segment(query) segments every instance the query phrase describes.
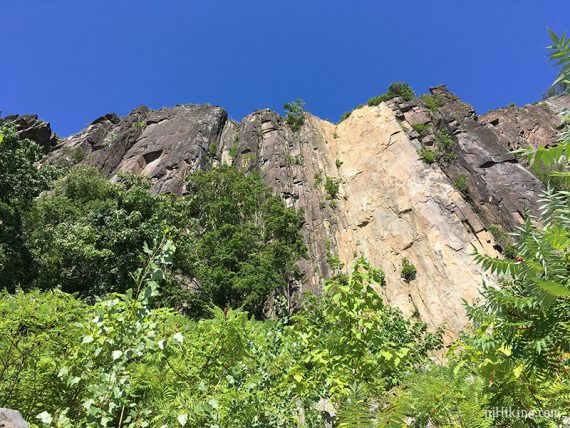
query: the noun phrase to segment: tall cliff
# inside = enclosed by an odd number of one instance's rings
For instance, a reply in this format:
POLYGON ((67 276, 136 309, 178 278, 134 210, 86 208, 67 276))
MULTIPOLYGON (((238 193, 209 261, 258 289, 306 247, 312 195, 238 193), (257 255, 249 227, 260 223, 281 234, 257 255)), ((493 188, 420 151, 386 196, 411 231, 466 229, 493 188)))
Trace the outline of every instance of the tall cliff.
POLYGON ((234 164, 246 170, 259 170, 265 182, 291 206, 304 211, 303 233, 308 249, 308 258, 300 263, 304 276, 298 288, 319 292, 322 281, 343 265, 346 270, 357 256, 363 255, 386 272, 386 283, 378 291, 409 315, 417 315, 434 327, 445 324, 451 335, 460 330, 466 321, 462 301, 475 299, 484 274, 472 260, 471 246, 497 256, 502 249, 489 232, 490 225, 510 231, 520 223, 526 210, 536 214, 542 184, 510 153, 511 149, 529 145, 548 145, 556 143, 556 132, 562 123, 556 113, 570 106, 570 96, 559 97, 521 108, 511 107, 486 114, 479 118, 471 107, 441 86, 432 88, 432 100, 418 98, 408 102, 397 99, 373 107, 367 106, 355 109, 347 119, 336 125, 305 113, 305 123, 299 131, 293 132, 279 115, 269 110, 258 110, 238 122, 231 121, 223 108, 206 105, 184 105, 156 110, 140 107, 124 117, 109 114, 96 120, 79 133, 59 141, 49 132, 49 125, 32 116, 12 117, 22 134, 41 143, 55 160, 93 165, 114 180, 122 172, 132 172, 150 177, 155 191, 185 194, 185 177, 191 172, 224 163, 234 164), (417 267, 417 276, 408 282, 399 277, 404 256, 417 267), (428 165, 417 153, 423 149, 436 153, 439 161, 428 165))

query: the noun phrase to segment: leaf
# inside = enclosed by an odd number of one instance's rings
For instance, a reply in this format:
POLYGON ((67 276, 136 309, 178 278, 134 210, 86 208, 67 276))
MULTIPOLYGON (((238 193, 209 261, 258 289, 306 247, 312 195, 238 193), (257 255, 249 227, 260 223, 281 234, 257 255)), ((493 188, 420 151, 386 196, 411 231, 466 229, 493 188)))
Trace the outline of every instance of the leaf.
POLYGON ((178 423, 182 426, 185 426, 188 420, 188 414, 180 414, 182 415, 178 415, 177 418, 178 423))
POLYGON ((512 354, 512 351, 510 347, 503 345, 500 346, 499 351, 503 353, 504 355, 509 356, 512 354))
POLYGON ((52 423, 53 419, 51 415, 46 411, 44 411, 36 416, 36 419, 40 420, 43 424, 49 425, 52 423))
POLYGON ((87 344, 93 342, 94 340, 95 339, 91 336, 84 336, 81 343, 83 344, 87 344))
POLYGON ((293 376, 295 380, 297 383, 301 383, 303 379, 303 376, 300 374, 296 374, 293 376))
POLYGON ((116 360, 120 358, 123 354, 123 352, 119 350, 116 350, 112 352, 112 356, 113 360, 116 360))
POLYGON ((549 294, 556 297, 566 297, 570 296, 570 288, 556 282, 552 281, 544 280, 536 278, 532 278, 533 282, 534 282, 538 285, 540 289, 549 294))
POLYGON ((519 364, 518 366, 514 368, 513 373, 515 377, 515 378, 519 378, 523 371, 524 367, 524 365, 523 364, 519 364))
POLYGON ((179 332, 178 332, 172 336, 172 338, 182 344, 184 342, 184 338, 182 334, 179 332))

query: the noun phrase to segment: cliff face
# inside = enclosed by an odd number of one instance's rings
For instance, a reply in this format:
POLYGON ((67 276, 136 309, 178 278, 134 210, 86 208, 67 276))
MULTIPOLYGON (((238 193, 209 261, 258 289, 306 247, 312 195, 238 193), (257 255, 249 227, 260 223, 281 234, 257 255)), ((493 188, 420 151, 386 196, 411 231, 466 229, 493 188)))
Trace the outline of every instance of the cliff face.
POLYGON ((339 264, 330 262, 337 257, 346 270, 357 256, 363 255, 386 272, 386 285, 377 290, 408 315, 418 315, 432 326, 446 325, 452 335, 466 323, 461 300, 472 301, 484 276, 469 254, 472 245, 490 254, 497 255, 488 227, 493 223, 510 230, 521 222, 525 208, 536 213, 541 183, 521 165, 509 150, 524 144, 545 145, 555 143, 555 130, 561 125, 556 113, 565 106, 570 107, 570 97, 560 97, 541 104, 492 112, 478 118, 472 108, 458 99, 443 86, 431 89, 438 106, 429 108, 420 98, 406 103, 396 99, 378 106, 358 108, 338 126, 307 114, 301 131, 293 132, 275 112, 258 110, 237 123, 229 120, 223 108, 204 105, 184 105, 152 111, 142 106, 123 118, 112 114, 99 118, 81 132, 57 143, 51 155, 54 159, 91 164, 114 180, 120 172, 132 172, 149 176, 156 192, 185 193, 185 177, 191 172, 224 163, 234 164, 246 170, 259 169, 265 182, 291 206, 304 211, 303 233, 309 250, 309 258, 300 263, 305 276, 299 288, 319 293, 322 279, 330 276, 339 264), (417 155, 420 148, 435 149, 442 134, 451 138, 449 161, 427 164, 417 155), (417 268, 417 277, 407 283, 400 276, 403 257, 407 257, 417 268), (425 124, 420 135, 417 124, 425 124), (460 177, 465 185, 456 185, 460 177))

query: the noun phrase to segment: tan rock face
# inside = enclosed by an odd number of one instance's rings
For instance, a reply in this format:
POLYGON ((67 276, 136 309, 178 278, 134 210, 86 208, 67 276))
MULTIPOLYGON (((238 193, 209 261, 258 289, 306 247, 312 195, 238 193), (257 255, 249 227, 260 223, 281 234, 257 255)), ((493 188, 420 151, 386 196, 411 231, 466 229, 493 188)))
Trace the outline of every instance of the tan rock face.
POLYGON ((386 275, 386 285, 379 291, 392 303, 398 306, 408 315, 416 314, 433 326, 445 324, 451 331, 458 332, 465 322, 462 298, 470 301, 477 296, 477 288, 482 279, 482 272, 473 262, 470 252, 470 245, 485 246, 487 250, 492 251, 486 240, 490 238, 483 231, 478 237, 470 231, 467 218, 477 216, 452 186, 447 178, 437 166, 430 166, 420 161, 415 147, 403 131, 390 108, 383 104, 377 107, 365 107, 357 110, 338 126, 313 118, 315 125, 324 134, 331 156, 343 162, 338 171, 342 182, 341 189, 342 199, 337 208, 343 217, 342 226, 337 233, 338 250, 342 260, 348 265, 361 253, 374 265, 382 268, 386 275), (417 268, 416 278, 408 283, 400 277, 403 257, 407 257, 417 268))

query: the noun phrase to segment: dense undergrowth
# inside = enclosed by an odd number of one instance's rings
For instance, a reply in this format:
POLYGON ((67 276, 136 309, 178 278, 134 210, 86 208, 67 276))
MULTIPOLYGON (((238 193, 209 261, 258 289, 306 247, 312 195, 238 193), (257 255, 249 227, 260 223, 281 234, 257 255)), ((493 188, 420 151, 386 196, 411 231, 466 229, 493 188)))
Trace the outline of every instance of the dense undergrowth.
MULTIPOLYGON (((37 169, 42 152, 34 143, 20 139, 9 123, 0 128, 0 276, 4 290, 0 296, 0 407, 18 408, 33 425, 65 427, 179 427, 405 427, 556 427, 568 422, 570 403, 570 211, 567 191, 549 190, 544 194, 540 223, 529 217, 515 234, 515 259, 493 259, 475 252, 475 260, 499 278, 498 284, 483 283, 482 300, 466 307, 470 325, 449 349, 443 361, 435 362, 432 352, 441 348, 441 332, 428 332, 426 325, 385 304, 374 289, 383 285, 383 273, 360 258, 348 274, 339 274, 325 282, 322 296, 305 296, 298 311, 291 310, 291 287, 298 278, 296 263, 305 253, 299 230, 301 216, 271 194, 258 177, 227 166, 190 176, 187 198, 153 194, 141 178, 125 177, 112 185, 92 169, 81 167, 65 170, 45 163, 37 169)), ((532 167, 555 169, 557 180, 568 182, 569 134, 565 133, 557 147, 526 151, 532 167)), ((554 53, 568 51, 566 38, 554 38, 554 53)), ((412 279, 416 267, 406 265, 405 278, 412 279)))

